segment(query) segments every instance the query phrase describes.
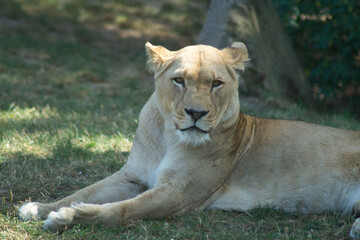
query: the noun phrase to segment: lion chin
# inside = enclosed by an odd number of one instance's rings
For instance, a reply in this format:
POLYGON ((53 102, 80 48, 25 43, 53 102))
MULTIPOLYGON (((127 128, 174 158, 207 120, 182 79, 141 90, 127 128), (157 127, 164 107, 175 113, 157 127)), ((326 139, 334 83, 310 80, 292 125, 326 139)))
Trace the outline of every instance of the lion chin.
POLYGON ((199 146, 204 145, 211 140, 209 133, 205 133, 195 129, 190 129, 185 131, 178 130, 177 129, 176 134, 178 137, 180 142, 191 146, 199 146))

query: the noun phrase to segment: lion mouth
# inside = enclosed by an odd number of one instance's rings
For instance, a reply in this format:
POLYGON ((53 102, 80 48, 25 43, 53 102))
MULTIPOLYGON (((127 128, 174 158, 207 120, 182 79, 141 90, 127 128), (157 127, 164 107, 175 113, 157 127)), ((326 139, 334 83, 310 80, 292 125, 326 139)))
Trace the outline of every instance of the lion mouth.
POLYGON ((209 131, 203 130, 194 125, 188 128, 180 129, 179 127, 179 130, 183 132, 188 131, 199 131, 203 133, 209 133, 209 131))

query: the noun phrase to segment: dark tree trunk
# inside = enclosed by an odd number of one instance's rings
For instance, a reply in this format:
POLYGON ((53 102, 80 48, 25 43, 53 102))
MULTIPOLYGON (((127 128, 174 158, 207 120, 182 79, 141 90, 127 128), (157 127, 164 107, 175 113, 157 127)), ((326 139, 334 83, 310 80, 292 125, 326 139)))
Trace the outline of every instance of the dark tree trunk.
POLYGON ((206 18, 205 23, 201 32, 198 39, 198 42, 204 44, 222 48, 228 46, 228 38, 226 31, 227 26, 229 17, 229 12, 234 3, 234 0, 212 0, 211 2, 209 11, 206 18))
POLYGON ((282 97, 301 98, 306 101, 311 101, 311 89, 291 44, 282 27, 281 22, 270 0, 212 0, 206 20, 198 40, 199 43, 211 45, 220 48, 225 47, 236 41, 243 41, 247 46, 249 51, 250 61, 245 72, 240 72, 240 90, 253 94, 260 94, 264 90, 269 94, 276 97, 282 97))

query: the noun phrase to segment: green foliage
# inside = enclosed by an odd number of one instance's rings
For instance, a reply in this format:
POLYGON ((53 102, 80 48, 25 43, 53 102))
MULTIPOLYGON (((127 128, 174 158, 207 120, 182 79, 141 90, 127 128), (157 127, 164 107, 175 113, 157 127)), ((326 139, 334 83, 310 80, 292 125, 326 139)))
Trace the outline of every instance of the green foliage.
POLYGON ((313 87, 313 91, 314 99, 329 106, 338 107, 346 105, 352 108, 351 111, 360 114, 360 19, 360 3, 356 0, 323 0, 311 1, 289 0, 273 0, 288 33, 291 38, 304 67, 307 76, 313 87))
POLYGON ((21 8, 21 4, 17 2, 13 1, 4 0, 0 0, 0 7, 1 5, 0 12, 0 16, 4 16, 14 18, 12 19, 17 19, 22 16, 24 16, 24 13, 21 8))

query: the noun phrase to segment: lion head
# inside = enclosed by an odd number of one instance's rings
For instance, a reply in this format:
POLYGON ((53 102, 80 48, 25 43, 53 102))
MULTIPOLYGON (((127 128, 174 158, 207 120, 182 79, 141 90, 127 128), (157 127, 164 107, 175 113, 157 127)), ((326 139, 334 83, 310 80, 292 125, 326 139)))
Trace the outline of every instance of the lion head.
POLYGON ((170 51, 161 46, 154 46, 150 43, 146 43, 146 49, 149 59, 148 63, 150 70, 154 73, 155 83, 155 91, 158 107, 162 115, 169 126, 175 129, 175 132, 181 142, 193 145, 200 145, 204 144, 211 139, 211 135, 218 129, 221 129, 234 122, 238 117, 240 107, 238 97, 238 82, 235 69, 244 69, 244 62, 248 60, 248 55, 246 47, 243 43, 233 43, 232 46, 221 50, 210 46, 202 45, 189 46, 176 51, 170 51))

